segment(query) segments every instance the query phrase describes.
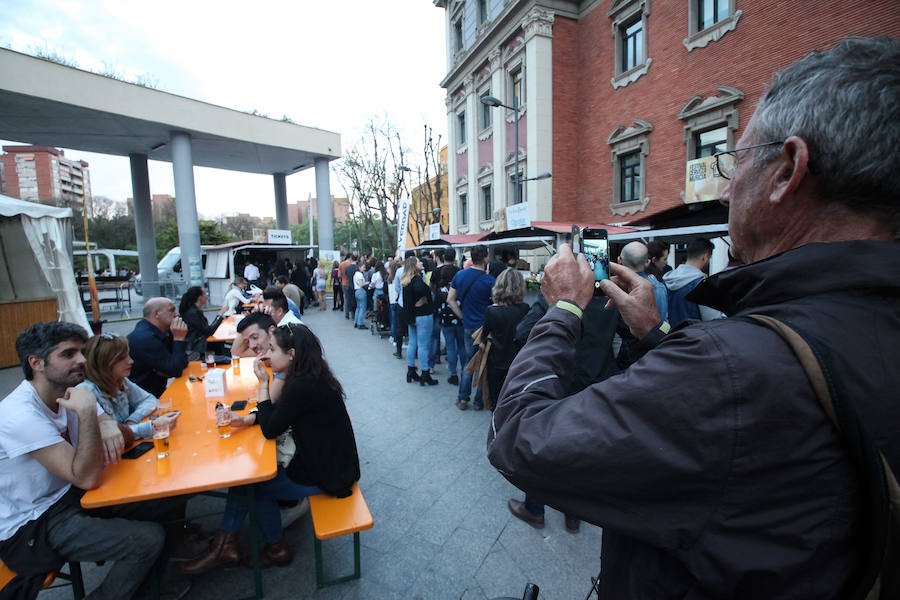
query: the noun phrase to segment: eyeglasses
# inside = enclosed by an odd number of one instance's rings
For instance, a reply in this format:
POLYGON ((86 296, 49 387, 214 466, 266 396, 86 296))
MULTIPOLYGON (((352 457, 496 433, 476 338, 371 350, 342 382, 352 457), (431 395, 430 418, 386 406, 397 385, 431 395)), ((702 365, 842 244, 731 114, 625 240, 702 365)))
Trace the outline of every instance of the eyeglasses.
POLYGON ((768 142, 730 150, 715 153, 714 156, 716 160, 716 169, 719 175, 724 178, 730 180, 734 173, 737 164, 736 157, 736 153, 741 151, 779 144, 783 144, 786 140, 777 140, 768 142))

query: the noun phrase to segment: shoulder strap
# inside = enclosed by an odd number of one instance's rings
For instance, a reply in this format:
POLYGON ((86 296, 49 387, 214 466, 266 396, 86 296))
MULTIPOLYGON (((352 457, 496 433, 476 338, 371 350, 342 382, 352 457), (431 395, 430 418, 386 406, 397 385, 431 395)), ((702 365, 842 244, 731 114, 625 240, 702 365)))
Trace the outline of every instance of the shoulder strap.
POLYGON ((841 401, 836 380, 827 365, 827 353, 821 345, 779 320, 766 315, 750 314, 750 318, 778 333, 791 347, 804 370, 822 407, 848 446, 865 484, 871 511, 872 545, 858 581, 852 585, 850 598, 862 598, 876 600, 900 597, 900 529, 900 486, 888 462, 869 436, 852 404, 841 401))
POLYGON ((461 304, 464 298, 472 287, 482 276, 486 274, 486 271, 480 271, 479 269, 480 273, 477 277, 473 278, 469 285, 466 288, 464 293, 460 295, 458 299, 458 303, 461 304))

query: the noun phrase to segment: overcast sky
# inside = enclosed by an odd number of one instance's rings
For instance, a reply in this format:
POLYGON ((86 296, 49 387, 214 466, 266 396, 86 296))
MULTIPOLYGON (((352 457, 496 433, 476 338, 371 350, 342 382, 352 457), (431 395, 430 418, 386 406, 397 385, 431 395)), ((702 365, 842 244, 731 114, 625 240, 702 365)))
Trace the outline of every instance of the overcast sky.
MULTIPOLYGON (((252 3, 229 0, 161 0, 139 3, 116 0, 0 0, 0 45, 29 54, 38 46, 76 61, 80 67, 97 71, 111 68, 130 79, 146 75, 161 90, 239 110, 256 110, 279 120, 285 114, 296 123, 338 132, 345 150, 358 141, 369 117, 386 117, 400 129, 410 150, 421 153, 423 124, 428 123, 446 144, 445 92, 437 85, 446 73, 444 11, 434 6, 432 0, 286 0, 252 3)), ((264 216, 275 216, 272 177, 195 167, 195 183, 198 211, 205 217, 243 212, 264 216)), ((93 193, 121 201, 132 195, 128 159, 67 149, 65 156, 89 161, 93 193)), ((287 177, 289 203, 315 195, 314 170, 310 169, 287 177)), ((175 194, 171 164, 150 161, 151 193, 175 194)), ((339 197, 345 194, 333 176, 330 191, 339 197)))

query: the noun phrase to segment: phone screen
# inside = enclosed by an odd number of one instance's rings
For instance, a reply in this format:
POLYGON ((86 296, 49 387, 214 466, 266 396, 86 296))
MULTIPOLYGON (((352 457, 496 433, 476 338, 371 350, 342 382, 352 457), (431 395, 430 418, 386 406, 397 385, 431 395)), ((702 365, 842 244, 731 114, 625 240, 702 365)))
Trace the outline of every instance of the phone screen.
POLYGON ((573 254, 577 256, 582 250, 581 247, 581 229, 576 225, 572 225, 572 250, 573 254))
POLYGON ((243 410, 246 406, 248 401, 244 400, 239 400, 234 402, 230 405, 230 410, 234 411, 238 411, 243 410))
POLYGON ((607 233, 605 229, 584 229, 582 232, 582 238, 583 252, 594 273, 595 284, 594 291, 594 295, 601 295, 599 281, 605 279, 609 279, 609 251, 607 233))
POLYGON ((153 442, 146 441, 140 443, 122 454, 122 457, 128 459, 135 459, 139 457, 148 451, 154 446, 153 442))

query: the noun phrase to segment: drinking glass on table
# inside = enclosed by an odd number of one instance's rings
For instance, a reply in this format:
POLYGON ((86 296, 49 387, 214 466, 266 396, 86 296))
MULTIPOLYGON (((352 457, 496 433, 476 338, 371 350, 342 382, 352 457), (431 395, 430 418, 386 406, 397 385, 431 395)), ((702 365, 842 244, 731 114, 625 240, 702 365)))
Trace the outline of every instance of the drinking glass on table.
POLYGON ((170 423, 168 418, 157 418, 152 420, 153 436, 154 445, 157 453, 157 458, 162 459, 167 457, 169 453, 169 441, 170 423))
POLYGON ((172 411, 172 399, 169 397, 161 397, 158 402, 157 415, 162 416, 172 411))
POLYGON ((206 365, 208 369, 214 369, 216 365, 215 361, 215 357, 213 353, 209 351, 206 355, 206 365))
POLYGON ((229 438, 231 434, 231 426, 232 414, 230 410, 221 403, 216 403, 216 424, 218 436, 222 438, 229 438))
POLYGON ((257 384, 251 383, 246 385, 246 392, 247 404, 249 409, 257 408, 258 404, 258 388, 257 384))

